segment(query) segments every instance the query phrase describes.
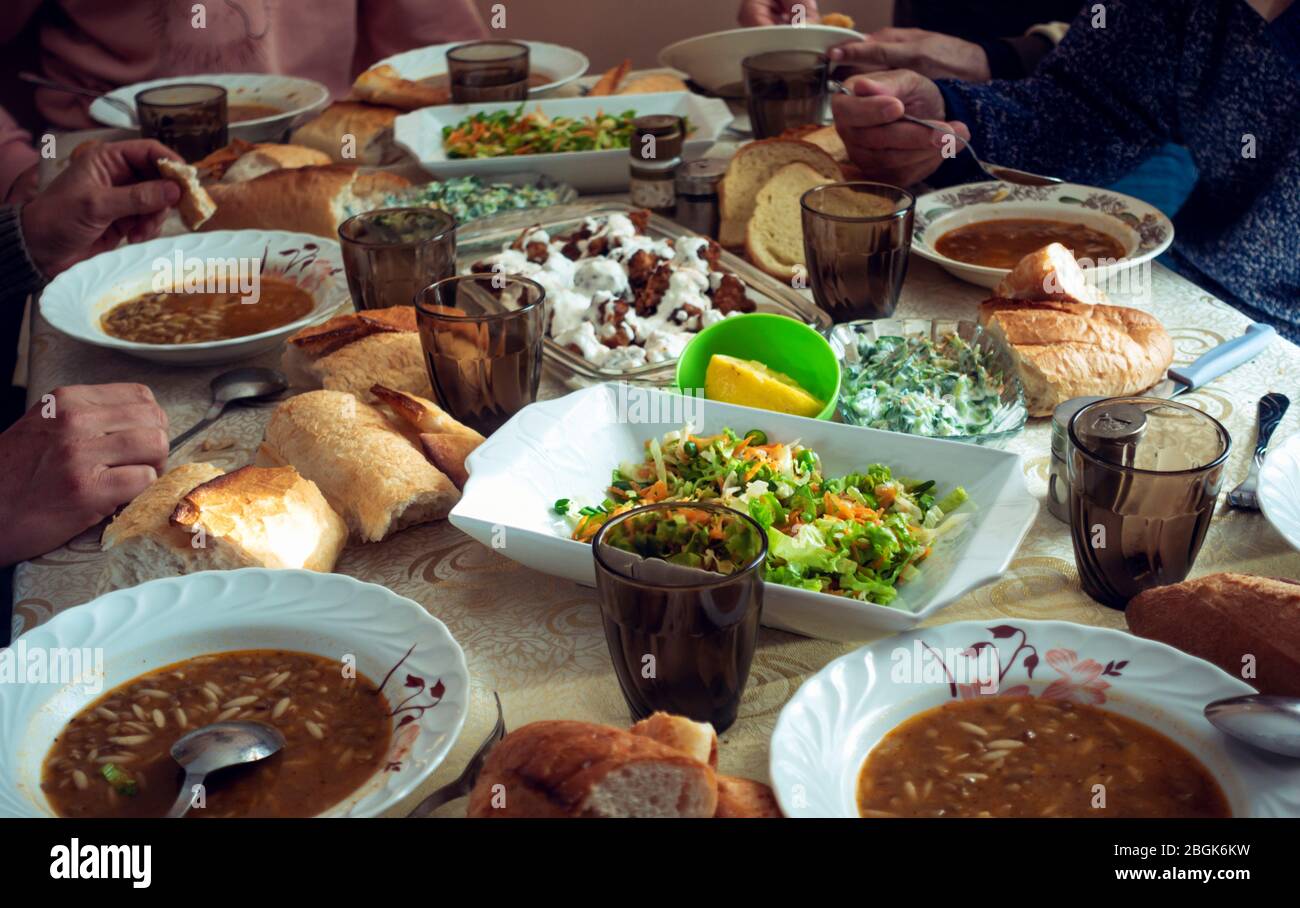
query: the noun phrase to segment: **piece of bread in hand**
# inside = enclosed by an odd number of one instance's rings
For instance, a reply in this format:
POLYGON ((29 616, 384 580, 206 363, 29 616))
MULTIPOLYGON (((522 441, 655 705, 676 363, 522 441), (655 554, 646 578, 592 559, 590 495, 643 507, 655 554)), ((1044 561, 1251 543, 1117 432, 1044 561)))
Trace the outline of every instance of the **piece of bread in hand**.
POLYGON ((740 148, 732 158, 719 185, 720 224, 718 242, 726 248, 739 249, 745 245, 747 225, 754 211, 758 193, 777 171, 791 163, 802 162, 831 182, 841 179, 842 170, 834 159, 821 148, 806 141, 775 138, 750 142, 740 148))
POLYGON ((185 529, 192 538, 201 533, 207 543, 230 547, 230 555, 252 565, 273 568, 302 568, 325 572, 332 571, 347 540, 347 528, 341 517, 332 509, 316 485, 290 467, 265 468, 249 466, 215 477, 193 488, 180 499, 169 518, 172 525, 185 529))
POLYGON ((252 146, 239 155, 224 171, 220 181, 230 183, 243 182, 254 179, 272 171, 313 166, 329 166, 332 162, 328 155, 318 150, 304 146, 287 144, 261 143, 252 146))
POLYGON ((656 712, 630 727, 631 733, 651 738, 685 753, 717 770, 718 742, 716 732, 710 723, 696 722, 685 717, 662 712, 656 712))
POLYGON ((260 465, 291 465, 318 486, 329 503, 345 520, 352 538, 361 541, 380 541, 405 528, 445 517, 460 498, 460 493, 448 476, 431 464, 416 446, 378 410, 351 394, 333 390, 315 390, 281 402, 272 415, 257 457, 260 465))
POLYGON ((374 166, 394 163, 405 154, 393 141, 393 127, 396 119, 402 112, 399 108, 346 101, 339 101, 331 104, 318 116, 296 129, 291 136, 291 143, 316 149, 329 156, 332 161, 345 164, 374 166))
POLYGON ((177 184, 181 192, 180 199, 176 206, 182 221, 189 230, 197 230, 211 219, 216 212, 217 206, 215 201, 201 184, 198 171, 194 166, 164 158, 159 158, 156 165, 163 177, 177 184))
POLYGON ((979 323, 1008 347, 1025 391, 1030 416, 1049 416, 1061 402, 1080 396, 1125 396, 1141 392, 1160 380, 1173 360, 1173 341, 1157 318, 1141 310, 1109 305, 1060 302, 1026 302, 991 298, 980 304, 979 323))
POLYGON ((420 396, 376 384, 370 388, 370 392, 382 407, 393 413, 415 438, 431 463, 449 476, 457 488, 463 489, 469 476, 465 463, 470 453, 486 440, 480 433, 458 421, 432 401, 420 396))
POLYGON ((546 721, 530 723, 510 733, 491 750, 469 800, 468 817, 511 817, 713 817, 717 803, 717 779, 712 768, 684 753, 645 736, 601 725, 570 721, 546 721))
POLYGON ((784 816, 771 787, 761 782, 743 778, 719 775, 717 780, 718 788, 718 799, 714 818, 780 818, 784 816))
POLYGON ((357 99, 371 104, 386 105, 405 111, 412 111, 420 108, 451 103, 450 87, 432 85, 403 78, 393 66, 385 64, 370 68, 360 74, 353 83, 352 94, 357 99))
POLYGON ((1241 678, 1264 694, 1300 697, 1300 582, 1238 573, 1219 573, 1144 591, 1129 602, 1124 613, 1132 633, 1162 642, 1217 665, 1233 677, 1241 678), (1254 670, 1251 677, 1242 676, 1248 665, 1254 670))
POLYGON ((806 264, 800 199, 807 190, 833 181, 804 162, 795 162, 779 168, 759 191, 746 229, 745 250, 749 261, 773 277, 788 282, 806 271, 806 264))
POLYGON ((1059 243, 1053 243, 1023 257, 998 285, 994 294, 999 298, 1015 300, 1071 302, 1085 304, 1100 304, 1106 302, 1106 295, 1091 283, 1069 249, 1059 243))

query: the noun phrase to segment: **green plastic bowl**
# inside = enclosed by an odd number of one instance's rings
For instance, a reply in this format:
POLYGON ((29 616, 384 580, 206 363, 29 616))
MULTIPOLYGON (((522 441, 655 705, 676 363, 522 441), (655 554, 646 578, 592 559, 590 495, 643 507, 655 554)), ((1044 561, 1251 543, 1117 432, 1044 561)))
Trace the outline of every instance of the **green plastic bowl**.
POLYGON ((770 313, 750 313, 726 318, 709 326, 694 336, 684 349, 678 361, 676 372, 676 388, 683 392, 704 387, 707 368, 713 355, 721 354, 759 362, 790 377, 816 398, 828 402, 816 418, 826 420, 835 414, 841 382, 840 364, 829 342, 813 328, 787 316, 770 313))

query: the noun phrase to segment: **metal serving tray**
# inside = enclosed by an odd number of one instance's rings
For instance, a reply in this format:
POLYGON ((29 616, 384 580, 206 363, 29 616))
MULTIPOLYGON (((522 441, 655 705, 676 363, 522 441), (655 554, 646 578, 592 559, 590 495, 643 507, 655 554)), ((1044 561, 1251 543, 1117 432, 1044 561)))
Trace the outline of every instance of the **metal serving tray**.
MULTIPOLYGON (((537 224, 553 235, 575 229, 584 218, 629 213, 642 210, 622 202, 588 202, 506 213, 468 225, 458 236, 458 270, 465 272, 473 262, 500 251, 503 244, 514 240, 523 229, 537 224)), ((782 314, 826 332, 832 327, 830 317, 792 288, 766 274, 732 253, 723 250, 719 259, 719 269, 735 275, 745 283, 748 297, 754 301, 758 311, 782 314)), ((675 359, 624 370, 599 368, 547 337, 544 342, 546 364, 572 388, 609 381, 628 381, 650 385, 667 385, 673 382, 677 363, 675 359)), ((698 235, 665 217, 651 214, 645 233, 656 238, 673 239, 698 235)))

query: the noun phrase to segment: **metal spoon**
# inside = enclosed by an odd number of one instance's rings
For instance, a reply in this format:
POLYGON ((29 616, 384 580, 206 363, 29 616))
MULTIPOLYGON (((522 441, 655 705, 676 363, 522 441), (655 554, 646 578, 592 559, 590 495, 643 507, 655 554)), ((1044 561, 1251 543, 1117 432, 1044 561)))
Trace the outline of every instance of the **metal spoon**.
POLYGON ((198 432, 215 422, 222 414, 227 406, 234 402, 267 398, 281 393, 289 386, 286 377, 277 370, 260 367, 246 367, 225 372, 214 377, 211 382, 213 403, 200 421, 171 441, 168 451, 173 451, 198 432))
POLYGON ((1283 696, 1254 694, 1217 700, 1206 706, 1204 712, 1207 719, 1223 732, 1253 747, 1290 757, 1300 758, 1300 698, 1283 696))
MULTIPOLYGON (((971 144, 946 126, 905 114, 900 119, 953 137, 963 145, 983 172, 994 180, 1028 186, 1045 186, 1062 184, 1064 181, 1058 178, 1036 174, 1030 172, 986 162, 979 158, 971 144)), ((831 89, 841 94, 856 96, 852 89, 839 82, 830 82, 831 89)))
POLYGON ((109 105, 121 111, 133 126, 138 125, 137 114, 133 106, 119 99, 111 97, 104 93, 82 87, 63 84, 30 72, 19 72, 18 79, 45 88, 77 95, 104 100, 109 105))
POLYGON ((275 727, 260 722, 244 721, 233 721, 211 724, 187 733, 175 742, 170 751, 171 755, 185 770, 185 778, 179 795, 165 818, 179 818, 184 816, 194 803, 197 786, 201 786, 208 774, 226 768, 259 761, 281 750, 286 742, 283 736, 275 727))

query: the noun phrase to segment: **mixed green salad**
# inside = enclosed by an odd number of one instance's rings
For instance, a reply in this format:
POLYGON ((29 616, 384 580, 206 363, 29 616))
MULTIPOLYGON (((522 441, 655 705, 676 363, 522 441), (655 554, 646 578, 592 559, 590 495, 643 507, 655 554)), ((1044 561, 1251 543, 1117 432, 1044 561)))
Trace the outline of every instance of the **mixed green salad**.
MULTIPOLYGON (((664 500, 716 501, 749 514, 767 532, 769 551, 765 566, 765 580, 889 606, 897 597, 897 585, 916 577, 933 544, 965 521, 964 515, 951 513, 968 498, 960 486, 939 497, 934 479, 926 482, 894 476, 888 467, 873 463, 862 472, 831 478, 823 474, 819 455, 798 443, 770 442, 761 430, 740 435, 729 428, 710 436, 695 435, 690 426, 646 443, 646 456, 643 463, 623 464, 614 470, 611 484, 601 505, 576 508, 568 498, 555 502, 555 511, 568 517, 574 539, 590 541, 602 524, 613 516, 643 504, 664 500)), ((686 551, 695 536, 688 523, 676 536, 670 526, 664 543, 675 543, 677 550, 686 551)), ((674 545, 664 544, 665 553, 674 551, 674 545)))
POLYGON ((928 338, 891 336, 859 340, 857 363, 845 362, 840 402, 846 421, 867 427, 933 437, 972 436, 989 433, 1000 419, 1005 379, 989 365, 987 352, 952 333, 935 342, 928 338))
POLYGON ((437 181, 403 190, 388 197, 383 207, 430 207, 440 209, 454 216, 460 224, 504 211, 547 207, 558 203, 559 189, 552 186, 515 185, 503 182, 487 183, 476 177, 467 176, 437 181))
POLYGON ((539 109, 526 114, 522 104, 514 110, 475 113, 457 123, 443 127, 444 150, 449 159, 480 158, 564 152, 628 148, 633 138, 635 111, 579 117, 549 117, 539 109))

